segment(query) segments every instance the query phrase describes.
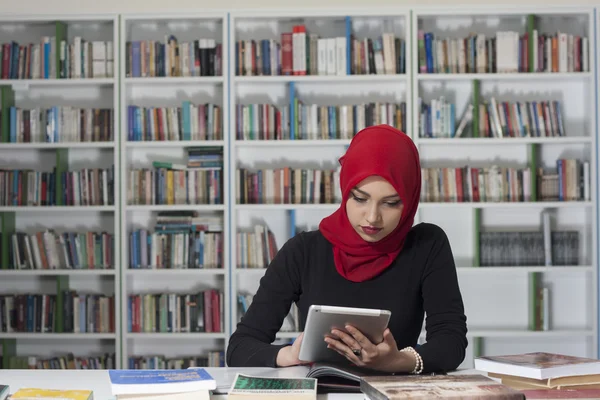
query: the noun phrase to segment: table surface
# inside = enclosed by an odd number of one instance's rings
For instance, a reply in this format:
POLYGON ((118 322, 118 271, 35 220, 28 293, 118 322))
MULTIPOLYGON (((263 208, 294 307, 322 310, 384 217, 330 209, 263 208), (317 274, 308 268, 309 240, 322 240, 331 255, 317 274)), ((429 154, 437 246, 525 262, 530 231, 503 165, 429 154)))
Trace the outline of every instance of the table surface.
MULTIPOLYGON (((94 400, 105 400, 114 399, 111 390, 111 386, 107 370, 0 370, 0 384, 9 385, 11 394, 23 387, 35 387, 47 389, 79 389, 94 390, 94 400)), ((217 389, 229 388, 237 372, 241 372, 251 375, 287 377, 302 377, 307 372, 307 367, 272 368, 210 368, 206 367, 207 372, 217 380, 217 389)), ((364 399, 364 395, 360 393, 335 394, 319 395, 318 400, 353 400, 364 399)), ((480 371, 470 370, 461 370, 452 373, 464 374, 469 373, 481 373, 480 371)), ((210 397, 214 400, 224 400, 228 396, 216 394, 210 397)))

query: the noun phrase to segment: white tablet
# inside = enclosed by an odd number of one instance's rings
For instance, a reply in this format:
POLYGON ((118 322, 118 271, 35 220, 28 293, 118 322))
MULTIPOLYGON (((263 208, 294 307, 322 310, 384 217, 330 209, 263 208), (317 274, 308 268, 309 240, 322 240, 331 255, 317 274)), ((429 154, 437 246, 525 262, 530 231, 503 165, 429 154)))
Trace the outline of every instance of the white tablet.
POLYGON ((324 337, 330 333, 333 328, 346 332, 345 325, 351 325, 361 331, 372 343, 377 344, 383 341, 383 333, 388 325, 391 313, 387 310, 318 305, 313 305, 309 308, 299 355, 300 361, 315 362, 323 362, 348 361, 333 349, 328 349, 324 337))

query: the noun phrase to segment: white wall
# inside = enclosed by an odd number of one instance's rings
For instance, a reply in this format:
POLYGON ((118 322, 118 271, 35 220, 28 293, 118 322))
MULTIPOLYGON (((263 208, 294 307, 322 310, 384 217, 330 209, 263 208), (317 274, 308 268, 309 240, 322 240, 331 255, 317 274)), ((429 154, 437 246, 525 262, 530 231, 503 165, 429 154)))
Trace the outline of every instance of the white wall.
POLYGON ((530 0, 526 2, 515 0, 492 1, 472 0, 453 1, 447 0, 371 0, 367 2, 363 0, 304 0, 300 1, 280 0, 222 0, 218 1, 184 0, 73 0, 0 0, 0 13, 92 13, 96 12, 111 13, 182 11, 186 10, 219 9, 232 11, 236 8, 292 8, 296 7, 309 8, 337 8, 385 6, 414 7, 419 6, 480 5, 517 5, 544 6, 553 5, 557 6, 568 5, 594 6, 599 5, 598 0, 580 0, 576 2, 568 2, 564 0, 530 0))

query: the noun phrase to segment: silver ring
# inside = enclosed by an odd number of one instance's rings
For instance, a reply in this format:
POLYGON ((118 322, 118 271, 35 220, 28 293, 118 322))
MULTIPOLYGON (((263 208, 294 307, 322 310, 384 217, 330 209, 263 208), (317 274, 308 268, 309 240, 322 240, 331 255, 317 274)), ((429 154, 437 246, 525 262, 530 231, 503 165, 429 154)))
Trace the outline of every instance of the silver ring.
POLYGON ((352 349, 353 354, 359 358, 361 357, 361 355, 362 349, 358 348, 360 349, 352 349))

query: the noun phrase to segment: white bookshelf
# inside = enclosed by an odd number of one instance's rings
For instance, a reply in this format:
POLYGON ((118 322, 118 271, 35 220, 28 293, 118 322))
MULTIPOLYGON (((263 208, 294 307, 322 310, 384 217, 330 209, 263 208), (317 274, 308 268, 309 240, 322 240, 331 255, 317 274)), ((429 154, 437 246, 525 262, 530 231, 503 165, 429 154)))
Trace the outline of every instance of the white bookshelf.
MULTIPOLYGON (((232 12, 230 19, 230 57, 232 61, 229 78, 231 82, 230 108, 231 144, 230 170, 231 246, 232 295, 231 300, 231 324, 233 332, 241 317, 241 310, 237 295, 253 295, 258 288, 260 277, 264 274, 265 268, 238 268, 238 261, 244 251, 238 243, 237 232, 249 232, 258 224, 264 224, 274 235, 278 249, 293 235, 295 229, 316 229, 321 219, 335 210, 337 204, 304 204, 296 203, 276 204, 263 204, 253 201, 248 204, 238 198, 237 168, 244 168, 253 171, 262 168, 270 169, 288 167, 300 168, 337 169, 337 161, 350 142, 351 136, 316 137, 311 128, 299 129, 294 138, 284 134, 279 138, 242 136, 237 127, 244 123, 240 108, 255 104, 271 104, 281 111, 290 106, 293 96, 306 105, 335 106, 364 103, 368 101, 394 103, 406 102, 406 115, 410 117, 410 87, 411 65, 408 58, 411 53, 409 11, 401 8, 378 10, 321 10, 232 12), (332 74, 319 68, 319 50, 310 53, 306 75, 298 74, 282 75, 281 71, 261 74, 244 75, 238 64, 233 63, 238 41, 256 41, 258 46, 261 40, 284 41, 282 34, 292 32, 295 25, 305 25, 307 37, 315 35, 320 39, 339 37, 346 38, 349 31, 356 40, 374 39, 386 32, 392 32, 396 38, 404 39, 406 60, 404 69, 382 74, 348 73, 348 69, 332 74), (315 53, 317 68, 311 68, 315 53)), ((277 336, 278 341, 288 341, 298 335, 294 326, 286 321, 277 336)), ((259 132, 260 121, 251 131, 245 130, 246 135, 259 132)), ((410 118, 406 118, 405 123, 410 130, 410 118)))
MULTIPOLYGON (((15 265, 2 265, 0 284, 1 295, 59 294, 59 290, 69 289, 80 294, 114 296, 114 307, 107 303, 105 324, 114 315, 113 332, 107 326, 85 332, 35 331, 35 322, 23 331, 5 331, 0 334, 5 358, 15 355, 21 358, 36 357, 37 361, 73 354, 77 358, 102 357, 112 353, 118 366, 117 356, 121 351, 119 336, 120 329, 119 234, 118 208, 113 203, 102 205, 9 205, 3 202, 0 207, 5 233, 22 232, 29 235, 50 230, 59 233, 107 232, 113 236, 115 244, 111 251, 114 261, 107 270, 98 265, 89 270, 85 264, 82 269, 41 269, 8 269, 20 267, 15 265)), ((72 75, 59 78, 55 75, 57 67, 53 52, 49 59, 52 65, 48 77, 32 74, 41 67, 33 61, 30 65, 30 75, 1 76, 0 84, 12 99, 2 98, 21 110, 46 109, 57 106, 60 113, 67 107, 86 109, 114 109, 119 100, 118 77, 109 71, 109 61, 116 60, 116 48, 105 43, 117 44, 118 31, 118 15, 73 15, 1 15, 0 42, 7 43, 13 40, 21 46, 31 44, 32 49, 46 37, 64 38, 77 51, 75 44, 78 37, 84 42, 104 42, 104 60, 85 58, 91 67, 81 77, 72 75), (65 29, 58 28, 56 21, 65 29)), ((30 125, 32 142, 22 142, 24 137, 15 133, 18 142, 7 143, 3 138, 0 148, 1 168, 15 168, 49 172, 56 166, 66 171, 79 171, 85 169, 119 167, 118 142, 101 137, 93 139, 76 138, 77 132, 58 122, 58 136, 54 143, 34 134, 34 127, 30 125)), ((116 118, 104 120, 106 131, 110 128, 114 139, 118 134, 116 118)), ((118 173, 115 177, 114 199, 119 199, 118 173)), ((36 317, 28 313, 26 318, 32 322, 36 317)), ((68 123, 68 114, 63 114, 64 122, 68 123)), ((63 318, 67 317, 67 311, 62 311, 63 318)), ((80 325, 80 321, 74 321, 74 325, 80 325)))
MULTIPOLYGON (((154 161, 187 164, 187 148, 221 147, 226 158, 229 143, 227 108, 228 83, 225 73, 228 65, 227 48, 227 13, 196 12, 175 14, 130 14, 121 16, 120 60, 121 72, 121 128, 122 186, 121 209, 122 258, 121 293, 123 301, 121 318, 123 350, 121 356, 122 367, 130 367, 130 357, 140 359, 158 356, 168 360, 205 357, 209 352, 224 351, 228 334, 229 297, 228 242, 228 213, 226 208, 229 187, 224 184, 221 195, 223 204, 204 204, 182 201, 170 204, 166 201, 132 202, 127 195, 131 177, 127 171, 142 168, 151 169, 154 161), (218 216, 222 218, 224 243, 222 248, 223 262, 222 268, 208 269, 185 268, 163 269, 151 263, 149 268, 131 268, 129 237, 133 230, 146 229, 152 233, 159 213, 174 212, 197 212, 199 216, 218 216), (141 332, 131 332, 129 323, 132 312, 129 306, 129 297, 133 295, 154 294, 194 294, 209 289, 217 289, 223 293, 224 303, 221 312, 223 332, 184 332, 177 326, 173 326, 173 332, 164 332, 158 328, 141 326, 141 332), (220 107, 220 138, 200 135, 200 127, 190 124, 190 136, 184 136, 182 126, 166 128, 161 138, 153 125, 147 125, 148 129, 139 128, 140 136, 131 135, 129 106, 152 108, 181 108, 184 100, 196 106, 210 103, 220 107), (147 62, 139 61, 140 71, 136 72, 130 59, 128 43, 137 42, 166 44, 172 34, 177 40, 182 64, 192 55, 199 60, 200 69, 189 67, 170 75, 161 73, 158 60, 153 70, 148 66, 145 74, 143 66, 152 64, 152 53, 147 58, 147 62), (222 70, 207 68, 207 64, 190 50, 201 47, 203 40, 212 40, 214 45, 223 46, 220 55, 222 70), (178 131, 181 135, 175 137, 168 134, 178 131), (142 134, 157 132, 152 138, 142 134)), ((224 162, 222 177, 227 176, 229 166, 224 162)), ((144 53, 142 45, 140 53, 144 53)))
MULTIPOLYGON (((1 15, 0 44, 9 40, 34 41, 54 30, 54 20, 66 22, 69 41, 75 34, 91 40, 113 40, 114 77, 86 79, 3 79, 0 84, 14 89, 15 104, 20 107, 75 105, 82 107, 114 107, 114 142, 0 143, 0 160, 14 161, 16 166, 48 170, 54 163, 56 152, 68 153, 69 169, 115 166, 115 205, 30 207, 0 204, 0 215, 14 215, 15 229, 30 232, 53 228, 57 230, 105 230, 115 235, 114 256, 119 260, 112 270, 0 270, 0 293, 55 293, 57 281, 68 281, 70 289, 115 294, 115 333, 0 333, 4 354, 47 356, 69 352, 81 357, 115 351, 117 367, 128 367, 130 357, 163 356, 168 359, 206 356, 209 352, 226 351, 227 341, 241 317, 237 294, 254 294, 266 268, 238 268, 237 233, 263 223, 273 232, 278 249, 298 230, 316 229, 321 219, 337 209, 339 198, 328 204, 241 204, 237 198, 236 172, 240 167, 252 171, 285 167, 335 169, 351 138, 325 138, 310 134, 292 139, 238 139, 239 107, 265 103, 284 109, 294 97, 305 105, 338 106, 367 102, 405 103, 404 130, 417 143, 424 167, 498 164, 513 167, 526 167, 532 148, 536 149, 539 166, 554 167, 557 158, 581 158, 590 162, 590 199, 581 201, 489 202, 421 202, 416 222, 433 222, 443 227, 451 241, 467 315, 469 344, 463 368, 471 366, 474 355, 546 350, 593 357, 598 355, 597 117, 597 69, 594 7, 547 7, 540 13, 531 7, 490 7, 339 9, 259 10, 109 15, 1 15), (491 73, 420 73, 418 32, 421 28, 438 36, 463 37, 472 32, 494 35, 499 28, 525 33, 528 13, 539 16, 537 28, 547 33, 559 31, 589 38, 589 69, 583 72, 491 73), (342 68, 339 73, 297 75, 265 74, 238 74, 237 41, 282 40, 282 34, 301 24, 322 38, 345 37, 348 26, 357 39, 374 38, 387 31, 406 41, 403 73, 349 74, 342 68), (566 133, 565 137, 461 138, 419 136, 419 97, 429 103, 440 96, 455 104, 456 123, 473 97, 474 81, 478 82, 480 103, 493 97, 503 101, 559 100, 566 133), (223 226, 223 268, 191 269, 130 268, 129 234, 135 229, 153 229, 158 214, 170 211, 198 212, 200 216, 222 216, 223 226), (131 204, 127 197, 131 168, 152 168, 152 161, 185 163, 187 148, 221 147, 224 154, 222 204, 131 204), (541 230, 541 212, 551 211, 554 229, 580 232, 579 264, 550 266, 475 266, 477 232, 488 230, 541 230), (128 297, 138 293, 189 293, 216 288, 223 292, 223 332, 129 332, 128 297), (216 76, 133 76, 127 47, 131 41, 164 41, 172 34, 181 42, 208 38, 221 45, 221 73, 216 76), (130 136, 129 106, 149 107, 180 107, 185 100, 195 105, 212 103, 221 107, 221 139, 159 140, 130 136), (535 272, 550 289, 551 329, 537 332, 528 328, 530 280, 535 272)), ((296 337, 298 333, 286 327, 276 336, 285 342, 296 337)))
POLYGON ((497 165, 522 169, 529 164, 532 147, 537 151, 537 165, 547 168, 556 167, 557 158, 576 158, 590 162, 590 198, 582 201, 559 201, 468 203, 421 203, 417 220, 437 223, 447 231, 454 253, 469 327, 469 347, 464 366, 472 366, 472 357, 481 354, 514 353, 539 350, 593 357, 597 355, 597 223, 596 158, 597 150, 596 114, 594 9, 573 7, 534 9, 524 7, 504 8, 454 8, 418 8, 413 13, 413 36, 417 41, 419 29, 433 34, 435 38, 463 38, 472 33, 495 37, 498 30, 515 31, 522 35, 527 32, 527 14, 537 15, 536 28, 542 33, 562 32, 589 38, 589 70, 582 72, 523 72, 435 73, 420 71, 418 45, 414 42, 411 60, 415 74, 413 94, 413 137, 419 149, 423 167, 453 167, 497 165), (417 105, 420 97, 428 104, 444 95, 446 102, 455 104, 456 125, 469 105, 474 102, 474 91, 478 88, 480 104, 493 98, 503 102, 553 100, 559 101, 566 137, 474 137, 450 138, 443 134, 433 138, 418 130, 420 111, 417 105), (579 232, 579 264, 572 266, 478 266, 477 232, 520 230, 542 230, 542 211, 550 212, 552 216, 552 230, 573 230, 579 232), (535 331, 528 328, 531 273, 539 273, 544 286, 550 289, 550 330, 535 331))

